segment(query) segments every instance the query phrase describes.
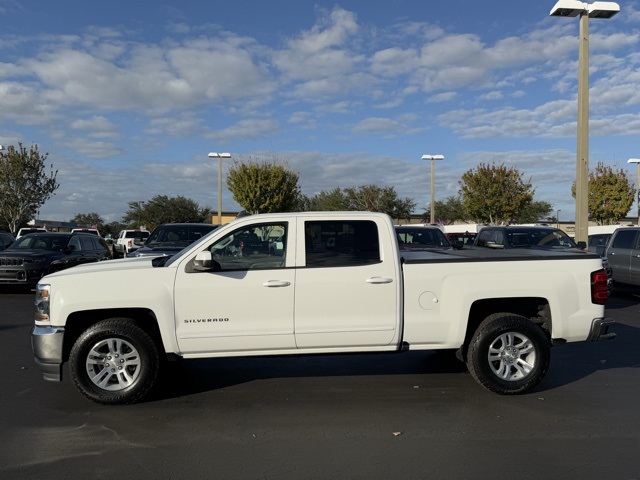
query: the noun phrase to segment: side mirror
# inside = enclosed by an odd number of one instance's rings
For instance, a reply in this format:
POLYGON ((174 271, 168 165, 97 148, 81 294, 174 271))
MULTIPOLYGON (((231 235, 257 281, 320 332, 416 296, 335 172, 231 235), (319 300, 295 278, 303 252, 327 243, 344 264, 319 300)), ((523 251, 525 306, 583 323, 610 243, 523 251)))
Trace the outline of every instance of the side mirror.
POLYGON ((503 249, 506 247, 502 244, 499 244, 495 242, 491 241, 487 241, 486 243, 486 247, 494 249, 503 249))
POLYGON ((581 241, 577 242, 577 247, 582 250, 585 250, 587 247, 587 245, 585 241, 581 241))
POLYGON ((64 253, 67 254, 69 254, 75 251, 76 250, 76 246, 74 245, 69 245, 64 249, 64 253))
POLYGON ((198 253, 194 260, 194 270, 199 271, 211 271, 215 272, 217 271, 221 271, 221 267, 219 263, 213 259, 213 257, 210 251, 203 251, 198 253))
POLYGON ((454 240, 450 242, 452 243, 451 244, 454 249, 463 249, 464 244, 463 243, 462 241, 458 240, 454 240))

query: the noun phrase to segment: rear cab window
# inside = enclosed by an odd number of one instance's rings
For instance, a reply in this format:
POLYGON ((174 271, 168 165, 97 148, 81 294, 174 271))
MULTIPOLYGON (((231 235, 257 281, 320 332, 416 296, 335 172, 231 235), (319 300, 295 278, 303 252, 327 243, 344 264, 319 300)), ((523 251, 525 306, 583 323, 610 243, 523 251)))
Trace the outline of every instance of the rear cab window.
POLYGON ((380 248, 378 230, 375 222, 366 220, 314 221, 305 221, 304 233, 305 237, 305 266, 313 268, 322 267, 339 267, 367 265, 381 262, 380 248))

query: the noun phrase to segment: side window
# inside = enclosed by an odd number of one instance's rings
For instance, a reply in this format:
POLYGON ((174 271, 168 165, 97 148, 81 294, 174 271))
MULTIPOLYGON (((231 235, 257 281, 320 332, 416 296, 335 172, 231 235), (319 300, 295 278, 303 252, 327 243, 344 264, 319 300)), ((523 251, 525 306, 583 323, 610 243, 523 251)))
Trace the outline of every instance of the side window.
POLYGON ((104 250, 108 250, 108 246, 106 243, 104 239, 96 237, 92 237, 93 247, 94 250, 99 250, 97 251, 104 250))
POLYGON ((491 240, 491 236, 493 232, 488 230, 482 230, 478 235, 478 237, 477 246, 486 247, 487 242, 491 240))
POLYGON ((611 247, 614 248, 624 248, 629 249, 633 247, 636 233, 635 231, 625 230, 621 230, 623 231, 618 231, 613 240, 611 247))
POLYGON ((373 221, 307 221, 305 225, 305 241, 306 267, 335 267, 358 266, 381 262, 378 233, 376 225, 373 221))
POLYGON ((263 223, 242 227, 228 234, 208 247, 216 261, 220 264, 222 271, 239 271, 257 269, 264 269, 285 268, 285 256, 287 241, 288 223, 263 223))
POLYGON ((68 246, 73 248, 73 251, 80 251, 83 249, 82 248, 79 237, 77 236, 72 236, 69 242, 68 246))
POLYGON ((92 238, 86 236, 82 236, 81 239, 82 250, 94 250, 94 245, 92 239, 92 238))

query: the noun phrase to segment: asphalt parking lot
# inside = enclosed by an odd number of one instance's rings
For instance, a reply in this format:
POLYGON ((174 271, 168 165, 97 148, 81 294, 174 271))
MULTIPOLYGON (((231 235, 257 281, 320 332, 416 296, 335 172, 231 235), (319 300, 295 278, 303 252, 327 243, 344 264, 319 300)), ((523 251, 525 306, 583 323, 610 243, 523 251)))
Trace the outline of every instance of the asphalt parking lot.
POLYGON ((640 479, 640 419, 640 295, 615 293, 607 305, 607 315, 615 318, 617 338, 610 342, 571 344, 553 350, 550 370, 540 386, 532 394, 503 398, 482 389, 456 360, 433 352, 411 352, 400 354, 218 359, 179 362, 168 371, 157 394, 144 404, 120 407, 96 406, 76 392, 67 375, 62 383, 44 382, 32 359, 29 341, 33 303, 33 294, 0 292, 0 338, 2 387, 0 393, 0 478, 14 479, 88 478, 97 479, 468 479, 640 479))

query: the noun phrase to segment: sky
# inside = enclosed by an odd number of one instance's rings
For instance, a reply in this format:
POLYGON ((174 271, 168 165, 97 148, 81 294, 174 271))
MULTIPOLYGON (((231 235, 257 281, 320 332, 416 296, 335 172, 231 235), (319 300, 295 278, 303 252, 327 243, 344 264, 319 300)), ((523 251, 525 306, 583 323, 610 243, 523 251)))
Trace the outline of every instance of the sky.
MULTIPOLYGON (((81 213, 98 213, 107 223, 121 220, 130 202, 145 201, 157 195, 186 197, 217 211, 217 160, 208 158, 208 152, 229 152, 233 158, 223 160, 223 178, 234 161, 278 161, 298 172, 302 193, 309 196, 335 188, 373 184, 394 187, 398 195, 416 201, 415 213, 424 213, 430 201, 430 162, 421 160, 422 155, 445 155, 435 163, 435 199, 457 196, 461 174, 482 164, 504 164, 518 169, 535 189, 535 200, 550 202, 561 221, 574 220, 575 204, 570 188, 575 178, 579 19, 548 16, 556 0, 528 2, 505 0, 427 2, 423 0, 347 0, 339 2, 293 0, 173 1, 0 0, 0 145, 37 145, 57 171, 60 187, 39 211, 39 219, 66 221, 81 213)), ((600 162, 628 172, 631 182, 637 183, 637 167, 626 162, 640 155, 640 0, 623 1, 613 19, 590 19, 590 168, 600 162)), ((239 210, 223 180, 222 211, 239 210)))

